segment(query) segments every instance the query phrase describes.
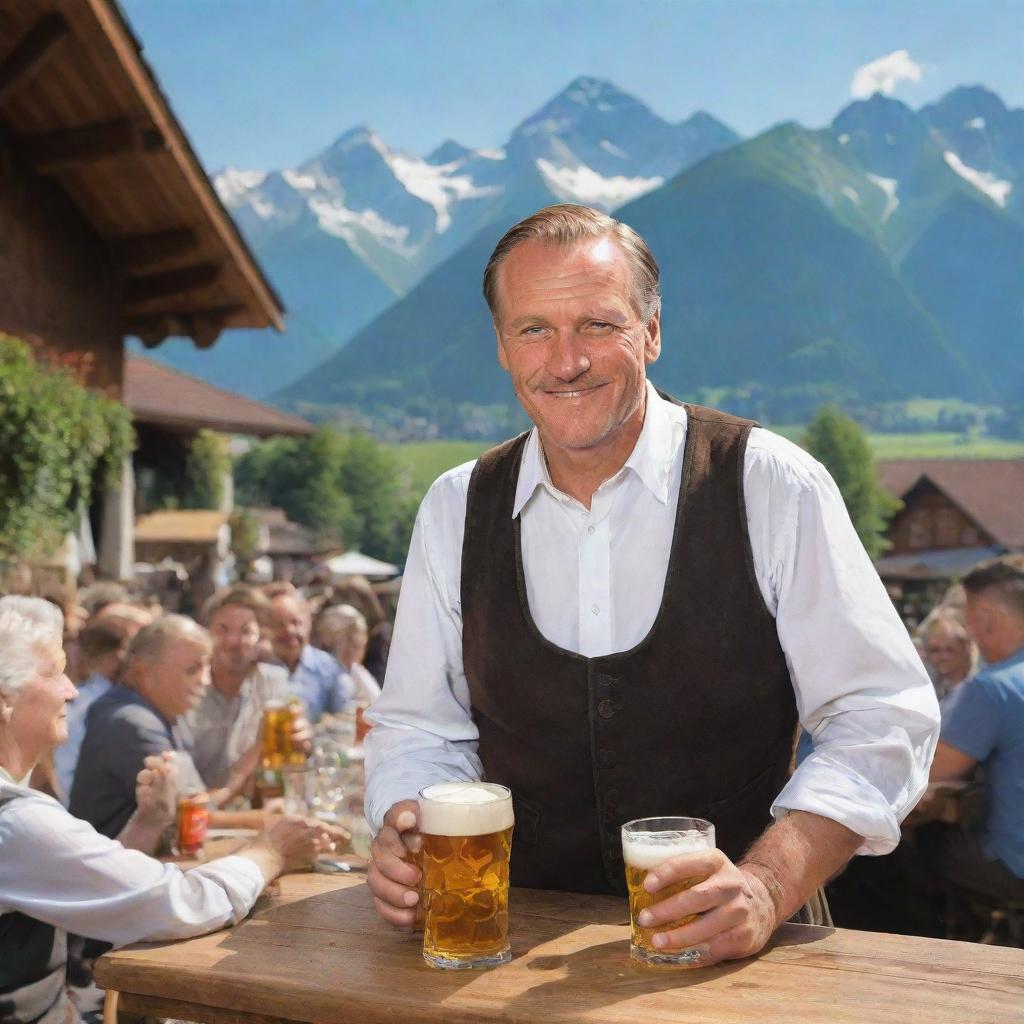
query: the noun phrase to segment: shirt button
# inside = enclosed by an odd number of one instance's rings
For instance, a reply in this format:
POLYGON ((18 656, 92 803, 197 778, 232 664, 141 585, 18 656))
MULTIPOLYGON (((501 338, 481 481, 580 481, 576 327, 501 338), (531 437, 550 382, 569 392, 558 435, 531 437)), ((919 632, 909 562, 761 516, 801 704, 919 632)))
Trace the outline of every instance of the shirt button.
POLYGON ((588 534, 592 535, 595 533, 595 529, 597 529, 592 525, 588 527, 588 534))
POLYGON ((591 606, 591 610, 594 615, 598 615, 600 611, 600 607, 596 604, 591 606))

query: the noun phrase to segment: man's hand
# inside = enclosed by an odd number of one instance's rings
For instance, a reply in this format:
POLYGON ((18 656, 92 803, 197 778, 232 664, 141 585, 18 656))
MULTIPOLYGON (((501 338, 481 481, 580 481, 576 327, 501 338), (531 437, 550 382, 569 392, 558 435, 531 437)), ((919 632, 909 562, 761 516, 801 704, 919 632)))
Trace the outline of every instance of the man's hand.
POLYGON ((385 816, 382 827, 373 842, 368 870, 368 885, 374 896, 375 907, 384 920, 394 925, 408 929, 414 928, 416 923, 416 905, 420 899, 416 887, 421 879, 421 871, 409 861, 410 854, 418 853, 422 845, 422 835, 415 830, 418 822, 418 803, 414 800, 404 800, 393 805, 385 816))
POLYGON ((748 956, 762 949, 779 923, 773 899, 766 885, 757 874, 735 865, 720 851, 715 849, 672 857, 648 873, 643 886, 652 895, 687 878, 698 880, 691 888, 661 900, 642 912, 638 922, 642 927, 664 928, 653 936, 652 943, 659 950, 673 950, 701 947, 701 965, 748 956), (695 914, 700 914, 698 919, 682 926, 672 927, 679 920, 695 914))
POLYGON ((299 750, 308 757, 312 751, 312 744, 313 734, 312 727, 302 710, 296 708, 293 716, 290 736, 293 749, 299 750))
POLYGON ((177 813, 177 788, 174 753, 166 750, 163 754, 146 756, 143 768, 136 777, 136 790, 137 818, 140 823, 164 826, 174 821, 177 813))

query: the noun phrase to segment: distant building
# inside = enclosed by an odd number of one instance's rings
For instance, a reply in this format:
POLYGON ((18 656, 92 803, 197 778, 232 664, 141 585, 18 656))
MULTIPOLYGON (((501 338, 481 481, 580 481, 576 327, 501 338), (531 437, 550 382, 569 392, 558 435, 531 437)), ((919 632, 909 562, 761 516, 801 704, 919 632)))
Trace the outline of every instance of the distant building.
MULTIPOLYGON (((133 334, 150 347, 170 336, 190 336, 198 347, 211 346, 226 327, 283 327, 283 307, 213 189, 115 0, 0 0, 0 331, 26 339, 75 373, 82 383, 120 399, 126 389, 150 395, 135 413, 140 429, 140 464, 156 449, 155 436, 214 424, 227 400, 223 391, 210 406, 177 415, 172 407, 191 385, 174 377, 175 391, 158 394, 157 371, 138 364, 139 383, 125 381, 124 338, 133 334)), ((134 517, 132 466, 127 464, 120 490, 103 496, 91 513, 102 568, 114 576, 128 576, 133 562, 132 525, 134 517)), ((250 412, 215 429, 231 430, 267 416, 250 412)))
POLYGON ((325 560, 341 551, 342 545, 318 539, 313 530, 288 520, 284 510, 278 508, 254 509, 249 510, 255 515, 260 526, 260 555, 270 562, 268 574, 274 579, 304 583, 325 560))
POLYGON ((886 535, 892 546, 876 563, 877 570, 890 589, 899 588, 902 592, 918 594, 928 602, 939 598, 949 584, 976 563, 1008 551, 1024 550, 1024 459, 1000 460, 907 459, 878 462, 879 479, 885 489, 903 501, 904 507, 892 520, 886 535))

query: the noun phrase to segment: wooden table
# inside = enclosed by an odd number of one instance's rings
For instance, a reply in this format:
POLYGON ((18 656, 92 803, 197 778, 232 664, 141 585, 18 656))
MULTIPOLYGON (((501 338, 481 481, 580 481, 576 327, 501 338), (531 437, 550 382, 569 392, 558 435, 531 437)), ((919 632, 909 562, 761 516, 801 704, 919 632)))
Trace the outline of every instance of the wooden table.
POLYGON ((784 926, 766 951, 751 959, 699 970, 653 970, 629 962, 626 903, 614 898, 515 889, 512 896, 512 963, 494 970, 445 972, 430 968, 421 960, 418 937, 395 931, 377 919, 363 878, 305 874, 285 877, 264 894, 251 917, 235 928, 181 943, 140 945, 103 956, 96 967, 97 982, 121 993, 121 1010, 212 1024, 265 1024, 269 1021, 436 1024, 491 1022, 700 1022, 704 1024, 844 1024, 913 1024, 993 1024, 1024 1021, 1024 951, 956 942, 793 925, 784 926))

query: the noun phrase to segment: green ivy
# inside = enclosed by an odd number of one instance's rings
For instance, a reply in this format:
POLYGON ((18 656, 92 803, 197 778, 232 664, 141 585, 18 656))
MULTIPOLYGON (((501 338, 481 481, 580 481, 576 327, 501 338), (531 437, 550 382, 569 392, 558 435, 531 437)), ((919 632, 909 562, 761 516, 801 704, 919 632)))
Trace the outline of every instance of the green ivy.
POLYGON ((94 484, 119 486, 123 460, 133 450, 134 438, 129 411, 120 403, 88 391, 67 372, 37 363, 29 346, 21 340, 0 333, 0 559, 25 559, 44 554, 56 547, 65 533, 76 530, 82 510, 90 504, 94 484))

